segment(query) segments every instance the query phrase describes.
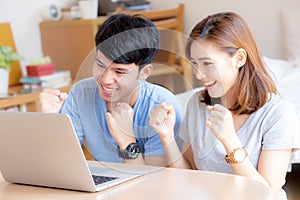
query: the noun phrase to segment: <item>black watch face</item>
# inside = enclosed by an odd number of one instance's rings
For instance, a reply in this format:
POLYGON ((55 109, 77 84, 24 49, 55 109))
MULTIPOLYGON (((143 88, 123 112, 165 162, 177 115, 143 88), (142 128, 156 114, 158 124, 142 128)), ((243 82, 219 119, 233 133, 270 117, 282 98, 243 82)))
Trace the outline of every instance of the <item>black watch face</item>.
POLYGON ((134 154, 135 153, 140 153, 140 147, 138 143, 132 143, 125 149, 134 154))
POLYGON ((132 143, 127 146, 125 150, 121 150, 119 147, 117 148, 118 154, 122 159, 135 159, 137 158, 139 154, 141 149, 139 144, 137 141, 136 143, 132 143))

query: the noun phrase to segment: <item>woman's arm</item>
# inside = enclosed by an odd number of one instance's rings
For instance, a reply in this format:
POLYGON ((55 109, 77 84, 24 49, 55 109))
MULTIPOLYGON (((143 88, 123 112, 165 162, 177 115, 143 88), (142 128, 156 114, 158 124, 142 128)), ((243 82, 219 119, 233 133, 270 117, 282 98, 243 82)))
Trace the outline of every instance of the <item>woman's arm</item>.
POLYGON ((158 134, 165 151, 167 163, 167 165, 171 167, 182 168, 186 168, 191 169, 191 165, 189 163, 182 155, 179 149, 174 136, 174 129, 176 118, 176 114, 173 106, 169 104, 165 103, 161 103, 163 104, 158 105, 155 109, 151 111, 150 116, 149 123, 152 127, 158 134))
MULTIPOLYGON (((253 178, 258 180, 262 182, 271 187, 274 192, 274 194, 278 194, 280 190, 283 185, 289 162, 291 152, 290 148, 285 150, 281 150, 275 151, 265 150, 261 151, 261 153, 258 164, 258 169, 256 169, 250 161, 248 157, 240 163, 230 163, 233 173, 239 175, 253 178)), ((216 137, 223 145, 227 154, 228 155, 236 149, 243 146, 242 145, 236 133, 232 117, 231 112, 223 106, 219 105, 212 106, 208 106, 208 110, 210 110, 211 114, 206 124, 207 126, 212 132, 216 137)))
POLYGON ((284 150, 263 150, 261 153, 258 165, 258 172, 263 176, 275 193, 278 193, 285 183, 285 179, 288 168, 291 155, 291 149, 286 149, 284 150))

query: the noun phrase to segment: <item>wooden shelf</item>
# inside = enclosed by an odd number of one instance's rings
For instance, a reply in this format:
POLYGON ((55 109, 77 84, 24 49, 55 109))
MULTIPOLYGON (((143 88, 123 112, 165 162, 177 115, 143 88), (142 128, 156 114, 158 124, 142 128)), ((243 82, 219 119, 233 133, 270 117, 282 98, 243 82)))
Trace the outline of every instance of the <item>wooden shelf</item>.
MULTIPOLYGON (((14 98, 0 99, 0 109, 3 109, 9 107, 15 106, 19 106, 25 104, 28 112, 35 112, 39 111, 39 94, 40 94, 42 90, 41 89, 35 90, 34 89, 31 93, 23 94, 19 94, 18 91, 19 90, 24 86, 21 85, 17 85, 19 86, 14 86, 9 88, 9 93, 15 93, 15 97, 14 98)), ((60 90, 64 92, 68 92, 71 86, 71 83, 70 85, 62 88, 60 90)))

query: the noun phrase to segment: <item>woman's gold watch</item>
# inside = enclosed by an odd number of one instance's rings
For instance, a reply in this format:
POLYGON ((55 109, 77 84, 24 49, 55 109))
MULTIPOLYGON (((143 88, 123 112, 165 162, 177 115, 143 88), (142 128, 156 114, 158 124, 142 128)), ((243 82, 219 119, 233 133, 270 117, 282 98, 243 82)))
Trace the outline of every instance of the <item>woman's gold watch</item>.
POLYGON ((240 163, 244 161, 248 155, 248 154, 244 147, 241 147, 234 149, 231 153, 225 156, 225 159, 227 163, 232 164, 240 163))

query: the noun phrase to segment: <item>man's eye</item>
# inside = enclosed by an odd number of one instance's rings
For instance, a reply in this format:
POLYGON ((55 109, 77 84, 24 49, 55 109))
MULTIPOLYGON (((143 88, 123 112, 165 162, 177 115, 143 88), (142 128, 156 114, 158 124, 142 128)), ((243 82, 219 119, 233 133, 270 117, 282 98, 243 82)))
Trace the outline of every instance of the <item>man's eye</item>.
POLYGON ((105 66, 103 64, 97 63, 96 65, 98 68, 105 69, 105 66))
POLYGON ((126 74, 128 72, 122 71, 116 71, 117 74, 126 74))

